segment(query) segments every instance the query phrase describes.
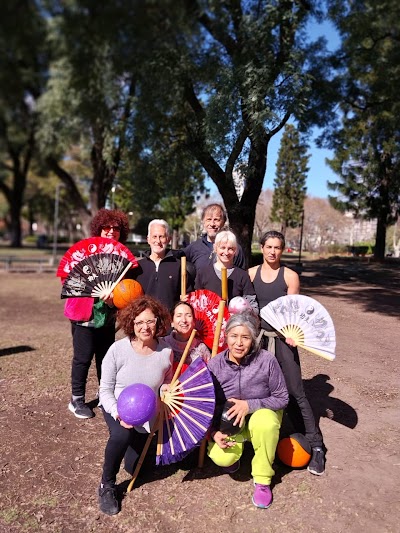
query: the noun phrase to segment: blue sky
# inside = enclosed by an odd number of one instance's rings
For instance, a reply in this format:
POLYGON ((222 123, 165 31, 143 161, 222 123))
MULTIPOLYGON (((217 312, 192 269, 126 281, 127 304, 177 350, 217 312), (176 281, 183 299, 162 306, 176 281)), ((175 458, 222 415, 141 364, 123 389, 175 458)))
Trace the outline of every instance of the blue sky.
MULTIPOLYGON (((327 198, 329 192, 327 186, 327 181, 337 181, 338 177, 332 171, 325 162, 325 158, 332 158, 332 152, 326 149, 317 148, 312 139, 309 142, 309 152, 310 156, 309 163, 309 171, 306 184, 307 186, 307 194, 314 197, 327 198)), ((276 171, 276 163, 282 135, 282 131, 271 139, 268 149, 267 158, 267 168, 263 188, 266 189, 272 189, 276 171)), ((328 21, 320 25, 314 22, 309 24, 310 35, 313 39, 321 36, 325 36, 330 50, 336 49, 339 43, 339 39, 334 27, 328 21)), ((217 192, 215 185, 209 178, 206 183, 212 194, 217 192)))

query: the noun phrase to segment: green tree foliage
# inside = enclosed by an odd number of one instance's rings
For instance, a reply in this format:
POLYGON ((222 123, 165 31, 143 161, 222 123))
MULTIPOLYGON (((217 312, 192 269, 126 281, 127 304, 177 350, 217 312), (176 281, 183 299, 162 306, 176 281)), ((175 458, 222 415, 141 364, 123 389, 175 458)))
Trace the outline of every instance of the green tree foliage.
POLYGON ((300 136, 294 125, 287 124, 283 134, 277 162, 276 177, 274 181, 274 188, 273 201, 271 213, 271 221, 281 223, 281 231, 284 235, 288 227, 293 228, 298 227, 301 223, 301 217, 304 206, 304 201, 306 193, 306 187, 305 185, 307 176, 309 155, 307 155, 307 146, 301 142, 300 136))
POLYGON ((141 122, 181 146, 197 160, 216 185, 224 201, 232 227, 249 257, 257 201, 262 188, 267 162, 267 150, 270 139, 281 130, 292 115, 299 120, 303 128, 308 119, 324 122, 324 114, 315 115, 311 104, 316 84, 321 88, 326 67, 321 63, 316 67, 321 54, 322 43, 310 45, 304 30, 310 13, 310 5, 304 2, 238 1, 223 2, 187 0, 161 3, 155 8, 153 2, 147 2, 148 30, 153 38, 147 54, 146 67, 160 74, 156 84, 151 76, 147 76, 138 103, 138 113, 146 117, 141 122), (245 185, 243 195, 238 199, 233 177, 238 168, 245 171, 245 185))
POLYGON ((47 56, 45 40, 46 35, 45 23, 35 2, 28 0, 17 2, 8 2, 3 6, 0 21, 0 55, 1 59, 0 78, 0 189, 9 204, 9 225, 11 237, 11 246, 21 247, 21 225, 20 220, 28 174, 36 153, 35 134, 37 127, 36 103, 43 90, 47 75, 47 56))
POLYGON ((367 0, 348 3, 346 10, 342 2, 331 2, 331 14, 343 39, 343 45, 336 57, 338 65, 342 70, 341 78, 342 118, 340 127, 330 131, 329 141, 335 155, 328 163, 341 179, 329 187, 338 194, 331 197, 332 205, 341 210, 351 210, 358 216, 377 220, 376 244, 374 254, 377 259, 384 258, 386 229, 398 219, 400 208, 400 131, 398 118, 400 111, 400 5, 394 0, 367 0))

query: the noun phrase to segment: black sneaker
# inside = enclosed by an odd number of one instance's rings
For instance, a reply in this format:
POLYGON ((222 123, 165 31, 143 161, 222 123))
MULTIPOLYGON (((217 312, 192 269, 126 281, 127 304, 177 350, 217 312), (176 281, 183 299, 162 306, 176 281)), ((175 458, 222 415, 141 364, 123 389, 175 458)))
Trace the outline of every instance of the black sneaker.
POLYGON ((75 400, 71 400, 68 406, 68 409, 77 417, 81 419, 86 419, 95 417, 94 416, 94 414, 91 408, 84 402, 84 398, 83 397, 75 400))
POLYGON ((325 455, 324 450, 320 447, 313 447, 312 450, 312 456, 309 464, 307 470, 311 473, 315 475, 322 475, 325 470, 325 455))
POLYGON ((98 490, 98 497, 100 510, 104 513, 108 515, 114 515, 119 513, 119 503, 118 505, 116 490, 115 486, 106 486, 102 487, 100 486, 98 490))

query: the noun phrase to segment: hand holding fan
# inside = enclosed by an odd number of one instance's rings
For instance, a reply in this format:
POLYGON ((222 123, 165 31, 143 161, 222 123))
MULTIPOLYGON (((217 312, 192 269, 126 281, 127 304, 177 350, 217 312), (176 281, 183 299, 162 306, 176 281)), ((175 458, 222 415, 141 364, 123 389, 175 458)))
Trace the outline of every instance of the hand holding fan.
MULTIPOLYGON (((206 344, 209 349, 213 348, 216 330, 218 326, 219 316, 219 310, 221 298, 217 294, 212 291, 204 289, 199 289, 188 294, 188 301, 192 306, 195 312, 195 317, 196 321, 195 325, 199 338, 206 344)), ((225 339, 224 332, 226 323, 229 318, 229 314, 228 310, 225 306, 220 320, 221 324, 217 341, 217 348, 220 352, 225 346, 225 339)))
POLYGON ((78 242, 67 251, 61 260, 56 275, 65 279, 62 289, 61 298, 94 297, 104 298, 110 294, 115 286, 119 282, 129 269, 138 265, 136 258, 125 245, 111 239, 99 237, 93 237, 78 242))
POLYGON ((263 319, 286 338, 292 338, 298 345, 306 350, 330 360, 335 360, 336 338, 334 324, 328 312, 322 304, 312 298, 302 295, 295 294, 283 296, 269 303, 268 305, 261 309, 260 314, 263 319))

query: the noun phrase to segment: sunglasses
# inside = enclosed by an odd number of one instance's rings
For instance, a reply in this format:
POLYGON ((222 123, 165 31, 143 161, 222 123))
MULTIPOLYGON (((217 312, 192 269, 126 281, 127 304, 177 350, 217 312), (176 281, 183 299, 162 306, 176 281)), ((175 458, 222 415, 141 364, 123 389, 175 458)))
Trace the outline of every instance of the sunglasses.
POLYGON ((102 229, 103 231, 108 232, 112 230, 115 232, 120 232, 121 230, 120 226, 105 225, 107 226, 103 226, 102 229))

